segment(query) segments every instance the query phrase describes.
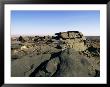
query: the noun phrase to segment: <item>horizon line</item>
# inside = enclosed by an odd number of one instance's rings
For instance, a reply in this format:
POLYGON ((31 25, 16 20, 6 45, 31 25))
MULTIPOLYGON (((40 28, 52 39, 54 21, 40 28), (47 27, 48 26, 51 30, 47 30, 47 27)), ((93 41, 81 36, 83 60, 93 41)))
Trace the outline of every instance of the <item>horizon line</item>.
MULTIPOLYGON (((44 35, 32 34, 20 34, 16 35, 14 34, 12 35, 11 36, 11 37, 16 36, 57 36, 54 34, 55 35, 51 35, 45 34, 46 35, 42 34, 44 35)), ((101 36, 99 35, 84 35, 83 33, 83 36, 101 36)))

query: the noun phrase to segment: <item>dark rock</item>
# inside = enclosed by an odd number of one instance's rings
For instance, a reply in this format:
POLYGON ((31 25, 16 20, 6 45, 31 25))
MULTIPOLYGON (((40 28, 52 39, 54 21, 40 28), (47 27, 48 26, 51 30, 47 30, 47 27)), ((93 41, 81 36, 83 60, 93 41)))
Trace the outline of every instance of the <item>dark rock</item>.
POLYGON ((23 44, 25 41, 24 39, 21 35, 18 39, 19 42, 20 40, 23 44))
POLYGON ((46 36, 24 37, 21 36, 17 39, 19 40, 16 44, 16 38, 12 38, 11 55, 12 60, 11 65, 11 76, 14 77, 56 77, 99 77, 100 75, 100 40, 96 39, 90 39, 93 37, 86 38, 81 32, 77 31, 67 31, 69 32, 64 32, 56 33, 57 36, 52 37, 50 36, 46 36), (21 43, 18 43, 19 42, 21 43))
POLYGON ((49 60, 51 55, 49 54, 41 54, 43 55, 39 55, 37 56, 35 55, 31 57, 28 56, 30 55, 28 55, 16 60, 17 61, 12 61, 11 66, 11 76, 14 77, 20 77, 24 76, 22 77, 29 76, 36 68, 37 67, 43 62, 49 60), (32 66, 33 64, 33 68, 32 66))
POLYGON ((46 67, 46 69, 49 73, 50 71, 50 76, 51 76, 56 72, 58 64, 60 63, 60 61, 58 57, 51 59, 48 63, 46 67))
POLYGON ((61 62, 60 69, 57 73, 56 76, 61 77, 69 77, 67 76, 71 77, 69 76, 74 77, 82 77, 89 76, 88 73, 89 73, 88 66, 90 65, 88 61, 84 56, 80 56, 74 49, 69 49, 65 50, 65 51, 61 53, 61 62))

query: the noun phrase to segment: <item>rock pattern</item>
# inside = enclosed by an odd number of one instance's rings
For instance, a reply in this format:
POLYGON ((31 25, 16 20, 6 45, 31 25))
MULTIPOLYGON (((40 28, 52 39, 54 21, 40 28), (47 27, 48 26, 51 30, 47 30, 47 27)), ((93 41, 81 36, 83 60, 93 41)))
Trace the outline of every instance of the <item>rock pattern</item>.
POLYGON ((34 55, 33 57, 27 56, 25 56, 12 62, 11 65, 11 76, 16 77, 18 77, 29 76, 36 68, 37 67, 43 62, 49 60, 49 59, 51 55, 49 54, 45 54, 41 55, 36 55, 38 56, 34 55))
POLYGON ((86 77, 90 75, 88 75, 89 73, 89 69, 88 68, 90 65, 89 61, 83 56, 80 56, 75 50, 71 48, 72 49, 68 49, 61 53, 61 60, 60 69, 57 73, 56 76, 61 77, 65 77, 63 76, 68 77, 86 77))
POLYGON ((75 31, 67 31, 69 32, 64 32, 56 33, 56 35, 59 35, 57 37, 66 43, 67 47, 73 48, 77 51, 82 51, 86 50, 87 47, 86 47, 85 43, 86 39, 81 32, 75 31))
POLYGON ((57 36, 52 36, 54 37, 48 36, 33 36, 23 37, 21 36, 17 38, 13 38, 11 44, 12 42, 11 49, 11 76, 14 77, 96 77, 94 76, 99 77, 100 75, 100 39, 92 39, 84 37, 82 33, 78 31, 67 31, 69 32, 64 32, 56 33, 57 36))

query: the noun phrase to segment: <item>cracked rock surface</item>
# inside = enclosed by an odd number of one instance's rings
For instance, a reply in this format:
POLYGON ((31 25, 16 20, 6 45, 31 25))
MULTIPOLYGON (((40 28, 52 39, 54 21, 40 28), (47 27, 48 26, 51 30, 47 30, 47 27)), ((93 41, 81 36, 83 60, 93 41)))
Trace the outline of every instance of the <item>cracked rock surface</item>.
POLYGON ((58 38, 58 35, 56 40, 54 36, 53 39, 49 36, 42 37, 38 36, 32 37, 27 37, 23 38, 20 36, 21 43, 20 41, 15 41, 15 37, 14 40, 13 42, 12 40, 11 53, 11 76, 14 77, 99 77, 100 75, 100 41, 99 37, 87 37, 87 40, 83 35, 81 32, 75 31, 73 32, 68 32, 58 33, 59 37, 58 38))

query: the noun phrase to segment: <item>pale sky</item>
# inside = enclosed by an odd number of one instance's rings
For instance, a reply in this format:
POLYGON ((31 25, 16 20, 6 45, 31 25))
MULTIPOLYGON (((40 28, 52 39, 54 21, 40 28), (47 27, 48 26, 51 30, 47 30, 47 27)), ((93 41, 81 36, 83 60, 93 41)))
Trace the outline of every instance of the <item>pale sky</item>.
POLYGON ((26 11, 21 10, 17 11, 12 11, 11 14, 11 35, 54 35, 54 33, 69 31, 78 31, 82 32, 85 36, 99 36, 100 34, 100 11, 97 10, 89 11, 90 10, 86 11, 82 10, 80 11, 71 10, 59 11, 47 11, 49 10, 41 11, 34 10, 26 11))

